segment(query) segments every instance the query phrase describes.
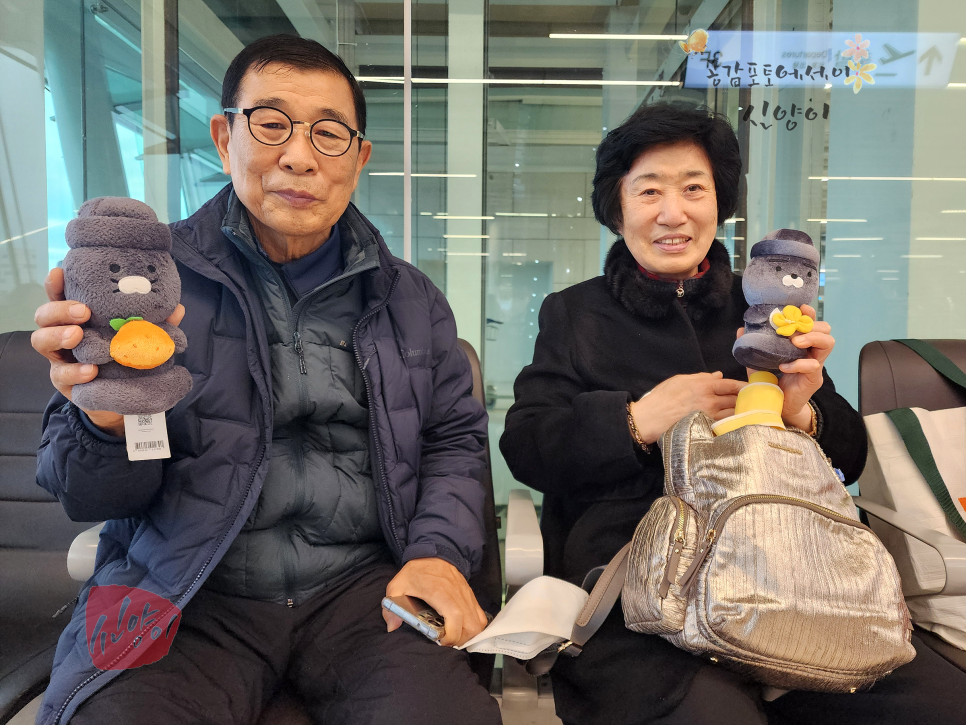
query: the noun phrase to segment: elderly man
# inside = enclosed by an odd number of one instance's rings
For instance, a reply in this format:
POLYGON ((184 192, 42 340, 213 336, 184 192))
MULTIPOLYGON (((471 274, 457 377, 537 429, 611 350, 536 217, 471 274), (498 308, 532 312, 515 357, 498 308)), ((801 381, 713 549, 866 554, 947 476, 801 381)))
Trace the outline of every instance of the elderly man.
POLYGON ((69 351, 81 341, 88 308, 63 298, 63 273, 54 269, 47 282, 51 302, 38 309, 33 346, 51 361, 51 377, 59 392, 46 411, 37 482, 57 496, 74 521, 107 521, 98 548, 96 573, 83 591, 61 640, 38 724, 256 723, 266 703, 284 683, 296 691, 316 723, 498 723, 501 714, 456 646, 481 631, 487 620, 466 580, 482 561, 485 411, 471 396, 470 366, 457 345, 454 318, 442 294, 417 269, 391 256, 378 231, 349 201, 373 147, 364 139, 366 106, 359 84, 340 59, 313 41, 277 35, 257 41, 237 55, 226 74, 222 99, 225 112, 211 119, 211 134, 231 183, 193 216, 170 226, 185 304, 168 320, 185 330, 189 347, 177 360, 191 372, 195 388, 168 415, 171 459, 133 462, 127 458, 122 417, 112 412, 81 410, 70 402, 72 386, 94 379, 97 368, 75 363, 69 351), (442 648, 380 608, 384 595, 411 595, 425 600, 446 619, 442 648), (105 664, 105 652, 150 620, 156 623, 105 664), (99 612, 90 588, 112 586, 105 600, 120 607, 99 612))

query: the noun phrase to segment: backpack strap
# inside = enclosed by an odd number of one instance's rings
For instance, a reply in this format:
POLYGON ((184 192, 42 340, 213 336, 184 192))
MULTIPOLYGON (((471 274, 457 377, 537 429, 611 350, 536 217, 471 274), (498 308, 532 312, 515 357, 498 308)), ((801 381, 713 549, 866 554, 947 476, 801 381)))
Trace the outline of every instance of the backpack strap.
POLYGON ((562 652, 572 657, 580 654, 584 645, 596 632, 610 613, 624 585, 628 564, 627 560, 630 544, 629 542, 611 560, 598 578, 588 599, 576 620, 569 640, 558 645, 553 645, 529 660, 526 666, 528 673, 538 676, 548 673, 562 652))
MULTIPOLYGON (((910 408, 898 408, 886 412, 896 427, 910 456, 923 476, 943 510, 947 520, 966 538, 966 521, 955 504, 937 466, 919 419, 910 408)), ((933 346, 921 340, 907 339, 894 340, 907 346, 952 383, 966 390, 966 374, 955 365, 952 361, 933 346)))
POLYGON ((945 378, 962 389, 966 392, 966 374, 951 360, 936 348, 923 340, 911 339, 896 339, 892 341, 903 344, 918 355, 945 378))

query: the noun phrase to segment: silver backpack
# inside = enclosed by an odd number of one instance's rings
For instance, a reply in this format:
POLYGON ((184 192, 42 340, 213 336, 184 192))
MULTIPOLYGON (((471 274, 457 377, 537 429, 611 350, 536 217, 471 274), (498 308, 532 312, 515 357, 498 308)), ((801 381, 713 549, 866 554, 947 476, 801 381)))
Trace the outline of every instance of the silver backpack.
POLYGON ((873 532, 859 521, 853 502, 816 441, 803 432, 752 425, 715 437, 708 415, 696 411, 678 422, 660 441, 665 469, 665 496, 658 498, 639 524, 631 542, 608 564, 577 621, 571 641, 557 650, 573 656, 596 630, 620 593, 627 628, 639 633, 658 634, 680 648, 775 688, 854 693, 913 659, 912 628, 894 561, 873 532))

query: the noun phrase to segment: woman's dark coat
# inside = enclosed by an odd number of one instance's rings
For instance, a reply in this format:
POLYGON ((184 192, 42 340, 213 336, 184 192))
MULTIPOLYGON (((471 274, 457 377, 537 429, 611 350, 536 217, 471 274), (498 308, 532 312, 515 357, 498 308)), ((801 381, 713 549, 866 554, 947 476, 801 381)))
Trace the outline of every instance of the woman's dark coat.
MULTIPOLYGON (((678 300, 675 283, 652 280, 641 273, 622 239, 617 241, 607 255, 605 274, 548 296, 541 307, 533 363, 522 370, 514 385, 515 402, 507 414, 500 449, 516 479, 545 494, 542 521, 549 574, 579 581, 590 568, 607 562, 631 537, 637 522, 663 490, 663 466, 659 454, 644 454, 632 439, 627 423, 626 405, 673 375, 720 371, 728 378, 746 380, 746 373, 730 352, 746 307, 739 277, 731 272, 728 251, 716 240, 709 251, 710 268, 701 278, 683 281, 684 295, 678 300)), ((861 416, 836 391, 826 372, 824 385, 812 398, 824 419, 818 443, 850 482, 856 480, 864 467, 868 447, 861 416)))
MULTIPOLYGON (((746 380, 746 372, 732 356, 732 347, 746 307, 739 277, 731 272, 728 250, 716 240, 709 251, 710 268, 702 277, 683 281, 684 295, 678 299, 676 283, 653 280, 641 273, 623 240, 616 241, 606 258, 605 274, 548 296, 542 305, 533 362, 520 373, 514 387, 515 403, 508 411, 500 448, 515 478, 545 494, 541 524, 545 539, 546 573, 579 583, 589 569, 607 562, 632 537, 636 524, 663 490, 663 468, 660 453, 644 454, 632 439, 627 422, 626 405, 673 375, 720 371, 728 378, 746 380)), ((836 391, 827 374, 823 386, 812 398, 823 419, 818 443, 849 482, 856 480, 865 465, 867 446, 862 418, 836 391)), ((648 637, 650 664, 635 659, 647 675, 655 709, 666 710, 680 700, 701 661, 655 637, 648 637)), ((575 667, 581 659, 562 658, 555 669, 555 696, 565 695, 557 686, 559 670, 575 667)), ((631 638, 646 638, 625 630, 631 638)))

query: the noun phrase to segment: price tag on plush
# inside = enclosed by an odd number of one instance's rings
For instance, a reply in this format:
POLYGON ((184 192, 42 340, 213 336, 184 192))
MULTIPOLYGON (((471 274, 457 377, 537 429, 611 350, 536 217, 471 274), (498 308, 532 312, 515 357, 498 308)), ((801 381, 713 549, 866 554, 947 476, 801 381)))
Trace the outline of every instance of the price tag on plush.
POLYGON ((124 415, 124 424, 128 457, 130 461, 170 458, 170 452, 164 412, 152 414, 124 415))

